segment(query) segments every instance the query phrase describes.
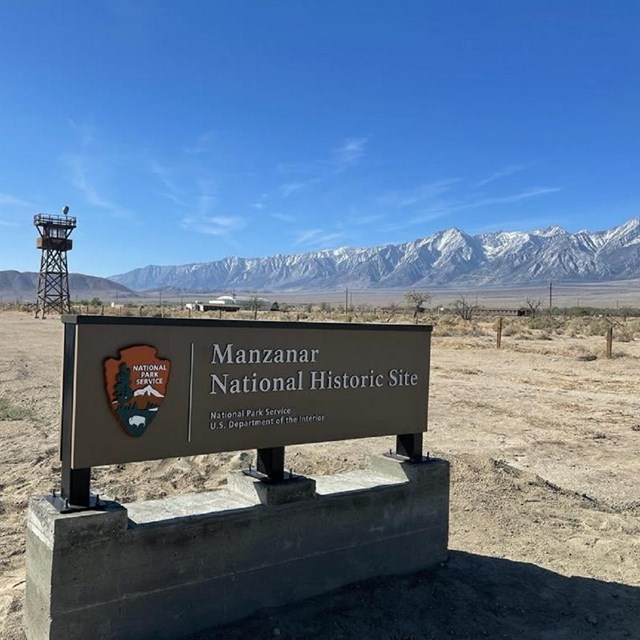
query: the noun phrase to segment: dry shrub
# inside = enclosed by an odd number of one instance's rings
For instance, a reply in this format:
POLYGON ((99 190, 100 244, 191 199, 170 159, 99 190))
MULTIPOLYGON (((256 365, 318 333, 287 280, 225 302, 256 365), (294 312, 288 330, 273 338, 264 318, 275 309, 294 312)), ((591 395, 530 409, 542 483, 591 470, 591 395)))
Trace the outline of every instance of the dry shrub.
POLYGON ((635 319, 624 323, 625 328, 628 328, 629 331, 633 332, 634 336, 639 333, 640 333, 640 321, 639 319, 635 319))
POLYGON ((453 334, 450 329, 445 326, 439 325, 434 326, 433 337, 450 337, 455 334, 453 334))
POLYGON ((604 317, 598 318, 589 318, 585 327, 585 335, 597 336, 596 335, 604 336, 609 328, 611 327, 611 323, 608 319, 604 317))
POLYGON ((613 341, 624 342, 630 342, 634 340, 634 332, 625 327, 618 329, 614 329, 613 336, 613 341))
POLYGON ((33 413, 30 409, 22 407, 10 401, 8 398, 0 397, 0 420, 5 421, 17 421, 33 419, 33 413))
POLYGON ((456 316, 450 315, 440 316, 434 328, 434 336, 439 337, 455 336, 458 337, 479 337, 489 335, 494 335, 494 330, 489 326, 485 328, 481 323, 476 320, 464 320, 456 316))
POLYGON ((502 335, 506 337, 514 336, 516 335, 518 331, 516 327, 513 323, 509 323, 503 326, 503 328, 502 335))
POLYGON ((476 322, 471 321, 468 335, 472 336, 477 337, 489 335, 493 332, 488 332, 484 330, 482 326, 476 322))
POLYGON ((564 320, 548 314, 543 314, 530 318, 528 324, 530 329, 538 330, 551 331, 564 328, 564 320))
POLYGON ((439 337, 445 337, 457 335, 461 335, 457 331, 457 323, 455 319, 451 316, 442 316, 434 326, 434 336, 439 337))
POLYGON ((589 319, 585 318, 572 318, 567 321, 565 328, 566 334, 570 337, 585 336, 585 327, 589 319))

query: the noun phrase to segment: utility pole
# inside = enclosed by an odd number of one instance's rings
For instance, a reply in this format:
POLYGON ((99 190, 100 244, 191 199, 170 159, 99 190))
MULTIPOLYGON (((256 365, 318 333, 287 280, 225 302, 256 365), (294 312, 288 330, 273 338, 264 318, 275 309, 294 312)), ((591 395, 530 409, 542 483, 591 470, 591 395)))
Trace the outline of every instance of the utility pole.
POLYGON ((553 286, 551 281, 550 280, 549 287, 549 308, 550 312, 553 306, 553 286))
POLYGON ((345 290, 345 313, 348 313, 349 299, 349 291, 348 286, 345 290))

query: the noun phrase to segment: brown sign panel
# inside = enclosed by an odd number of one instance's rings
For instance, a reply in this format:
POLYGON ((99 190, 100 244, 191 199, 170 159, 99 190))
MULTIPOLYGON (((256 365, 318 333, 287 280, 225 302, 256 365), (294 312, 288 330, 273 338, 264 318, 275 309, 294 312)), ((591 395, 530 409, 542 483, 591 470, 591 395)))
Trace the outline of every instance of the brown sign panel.
POLYGON ((74 346, 66 352, 63 427, 71 432, 71 469, 151 459, 426 431, 431 326, 179 320, 140 318, 105 318, 93 316, 64 316, 67 343, 74 346))

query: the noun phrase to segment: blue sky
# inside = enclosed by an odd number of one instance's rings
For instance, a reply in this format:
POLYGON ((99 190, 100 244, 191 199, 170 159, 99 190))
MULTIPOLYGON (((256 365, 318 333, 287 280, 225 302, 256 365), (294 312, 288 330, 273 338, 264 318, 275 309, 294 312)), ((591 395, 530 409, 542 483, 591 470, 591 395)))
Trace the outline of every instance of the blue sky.
POLYGON ((452 225, 471 233, 492 230, 530 229, 558 224, 571 230, 607 228, 640 214, 640 4, 632 0, 608 3, 588 0, 426 1, 167 1, 39 2, 25 0, 0 3, 0 231, 4 238, 0 252, 0 269, 37 270, 39 262, 31 216, 38 212, 58 212, 65 203, 79 219, 69 263, 72 270, 106 276, 149 264, 177 264, 214 260, 229 255, 256 256, 347 246, 368 246, 416 239, 452 225))

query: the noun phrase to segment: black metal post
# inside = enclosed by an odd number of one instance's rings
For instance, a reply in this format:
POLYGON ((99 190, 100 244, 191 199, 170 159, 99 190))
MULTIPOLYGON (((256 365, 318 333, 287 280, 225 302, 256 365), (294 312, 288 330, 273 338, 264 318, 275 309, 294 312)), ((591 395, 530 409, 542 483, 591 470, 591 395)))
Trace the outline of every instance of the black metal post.
POLYGON ((90 484, 91 468, 71 469, 67 463, 63 462, 62 469, 62 477, 61 496, 63 500, 68 500, 68 507, 85 507, 87 508, 91 506, 90 484))
POLYGON ((408 458, 414 462, 421 462, 423 454, 423 432, 418 433, 413 433, 397 435, 396 440, 396 455, 403 456, 408 458))
POLYGON ((284 480, 284 455, 285 449, 283 445, 282 447, 265 448, 257 450, 257 471, 267 476, 270 481, 280 481, 284 480))

